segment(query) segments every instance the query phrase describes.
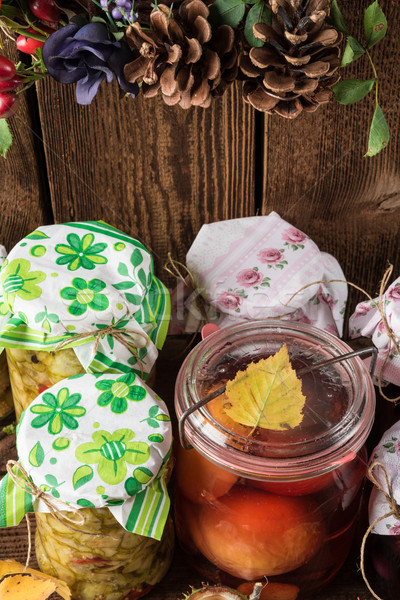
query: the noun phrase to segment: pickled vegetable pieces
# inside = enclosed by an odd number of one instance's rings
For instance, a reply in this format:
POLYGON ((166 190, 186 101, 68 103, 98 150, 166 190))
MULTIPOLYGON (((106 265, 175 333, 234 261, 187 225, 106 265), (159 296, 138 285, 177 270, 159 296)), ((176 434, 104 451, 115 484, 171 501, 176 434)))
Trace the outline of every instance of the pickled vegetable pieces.
POLYGON ((84 370, 92 373, 108 371, 126 373, 130 368, 145 379, 149 373, 165 340, 170 312, 168 291, 154 275, 152 257, 141 243, 118 230, 101 222, 80 222, 40 227, 17 244, 11 251, 2 268, 1 281, 5 308, 10 313, 0 332, 0 346, 28 350, 53 351, 72 347, 84 370))

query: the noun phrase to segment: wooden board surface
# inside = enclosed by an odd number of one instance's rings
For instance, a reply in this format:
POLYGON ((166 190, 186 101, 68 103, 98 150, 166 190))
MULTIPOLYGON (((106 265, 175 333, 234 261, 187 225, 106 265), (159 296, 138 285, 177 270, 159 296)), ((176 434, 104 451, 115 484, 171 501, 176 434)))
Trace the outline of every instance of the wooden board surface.
MULTIPOLYGON (((40 139, 41 135, 40 127, 35 110, 36 101, 34 88, 21 96, 19 110, 15 116, 8 121, 14 138, 6 159, 0 158, 0 243, 10 250, 14 244, 40 224, 50 224, 53 220, 47 185, 47 173, 40 139)), ((17 53, 11 40, 3 36, 4 48, 0 52, 17 61, 17 53)))
MULTIPOLYGON (((267 116, 265 122, 263 192, 262 215, 276 209, 284 218, 308 234, 319 245, 320 249, 331 253, 338 259, 348 280, 362 286, 372 295, 376 295, 384 271, 389 261, 394 264, 396 277, 400 270, 400 246, 398 242, 400 230, 400 102, 398 94, 400 79, 398 44, 400 32, 400 4, 391 0, 379 2, 387 15, 389 28, 386 38, 370 51, 379 75, 379 99, 391 131, 389 146, 374 158, 362 157, 367 150, 368 132, 374 109, 374 93, 357 104, 345 106, 332 103, 311 114, 303 114, 293 121, 267 116)), ((362 39, 363 9, 371 3, 364 0, 351 0, 340 3, 350 31, 362 39)), ((357 63, 342 70, 343 78, 369 79, 373 76, 367 57, 362 57, 357 63)))
POLYGON ((157 271, 163 265, 170 251, 175 258, 184 259, 186 251, 203 223, 232 218, 254 213, 254 159, 255 153, 254 130, 254 111, 240 101, 238 88, 234 87, 208 110, 196 108, 185 111, 177 107, 168 107, 158 98, 150 100, 125 98, 119 101, 116 86, 104 84, 90 107, 77 106, 73 86, 64 86, 53 81, 46 81, 38 85, 38 96, 55 222, 102 219, 141 239, 154 254, 157 271), (60 111, 62 118, 54 119, 55 110, 60 111))

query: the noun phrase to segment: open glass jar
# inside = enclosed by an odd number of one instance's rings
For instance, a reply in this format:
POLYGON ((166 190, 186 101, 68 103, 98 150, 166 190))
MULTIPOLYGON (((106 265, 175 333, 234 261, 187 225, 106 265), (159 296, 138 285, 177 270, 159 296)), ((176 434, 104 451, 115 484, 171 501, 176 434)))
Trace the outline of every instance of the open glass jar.
MULTIPOLYGON (((175 514, 177 534, 189 562, 208 579, 238 587, 242 582, 259 580, 279 583, 292 593, 291 597, 301 598, 326 584, 342 566, 350 549, 356 522, 367 461, 365 442, 373 422, 375 401, 373 384, 361 360, 356 358, 319 369, 302 376, 302 391, 306 398, 301 424, 294 428, 278 431, 244 426, 232 420, 223 409, 228 398, 223 394, 189 415, 185 422, 185 443, 193 449, 177 448, 175 514)), ((347 344, 326 332, 303 324, 269 320, 242 324, 217 331, 204 340, 189 354, 181 368, 176 384, 175 407, 179 420, 187 409, 230 380, 250 363, 274 354, 286 343, 293 368, 297 370, 351 351, 347 344)))

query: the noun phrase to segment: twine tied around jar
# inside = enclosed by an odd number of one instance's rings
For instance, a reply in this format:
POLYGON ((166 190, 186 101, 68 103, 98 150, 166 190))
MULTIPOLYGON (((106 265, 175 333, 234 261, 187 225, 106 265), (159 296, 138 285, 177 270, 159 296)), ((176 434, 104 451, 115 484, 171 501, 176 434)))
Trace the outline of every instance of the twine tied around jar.
MULTIPOLYGON (((46 506, 51 515, 70 530, 89 535, 97 535, 91 532, 88 532, 73 526, 72 524, 80 526, 84 525, 86 521, 85 517, 80 510, 72 506, 61 500, 54 500, 50 495, 40 488, 35 485, 29 476, 27 472, 18 461, 13 460, 9 460, 6 465, 7 473, 12 480, 18 487, 38 500, 41 500, 46 506), (62 510, 74 513, 73 514, 76 518, 72 518, 67 515, 63 514, 62 510), (21 476, 13 470, 14 466, 23 475, 21 476)), ((28 529, 30 536, 30 529, 28 529)))
POLYGON ((149 338, 144 332, 133 329, 123 329, 117 326, 126 316, 126 315, 113 324, 108 325, 102 328, 76 334, 60 342, 55 346, 54 351, 58 351, 75 342, 91 337, 95 337, 95 342, 93 350, 94 355, 96 354, 99 342, 105 336, 110 335, 124 346, 135 356, 140 367, 142 376, 144 371, 142 362, 137 351, 137 348, 143 348, 147 345, 149 338), (143 339, 145 343, 135 344, 124 336, 132 336, 137 335, 143 339))
POLYGON ((395 403, 400 400, 400 395, 395 398, 390 398, 383 392, 382 385, 382 374, 394 346, 395 350, 400 354, 400 346, 397 340, 400 338, 391 328, 387 320, 384 308, 384 298, 385 290, 392 274, 393 269, 393 265, 389 264, 388 268, 385 271, 380 284, 378 303, 361 287, 351 282, 337 279, 321 280, 312 282, 302 287, 293 294, 285 304, 285 306, 288 306, 295 296, 305 289, 313 285, 325 283, 345 283, 363 293, 376 308, 380 314, 386 332, 390 341, 382 366, 377 376, 379 392, 383 398, 391 402, 395 403))
POLYGON ((368 477, 377 489, 384 494, 386 502, 388 503, 390 510, 385 514, 377 518, 370 524, 363 537, 360 552, 360 565, 361 571, 364 581, 372 595, 378 600, 383 600, 374 591, 371 587, 365 573, 365 566, 364 562, 365 554, 365 547, 367 538, 377 523, 389 517, 393 516, 400 521, 400 506, 396 501, 393 494, 392 488, 386 468, 380 461, 375 461, 368 467, 368 477), (386 483, 386 489, 382 486, 376 478, 373 472, 376 467, 382 468, 386 483))
POLYGON ((208 319, 207 308, 208 304, 204 297, 202 296, 192 273, 183 263, 172 258, 171 253, 168 251, 168 257, 163 267, 169 274, 181 281, 191 294, 195 293, 196 297, 193 301, 194 306, 198 309, 201 316, 197 328, 188 344, 180 355, 184 355, 191 347, 203 323, 207 323, 208 319))

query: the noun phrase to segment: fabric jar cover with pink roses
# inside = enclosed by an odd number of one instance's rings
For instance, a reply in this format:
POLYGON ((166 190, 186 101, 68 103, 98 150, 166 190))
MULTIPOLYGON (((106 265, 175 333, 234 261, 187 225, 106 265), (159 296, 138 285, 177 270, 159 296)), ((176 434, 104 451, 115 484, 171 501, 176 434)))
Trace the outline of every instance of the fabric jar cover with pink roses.
MULTIPOLYGON (((379 299, 378 297, 371 301, 365 301, 358 304, 349 321, 349 334, 352 339, 362 336, 371 338, 378 351, 377 361, 375 369, 375 381, 379 378, 381 383, 392 383, 400 386, 400 356, 395 346, 400 344, 400 276, 391 284, 383 295, 382 308, 386 320, 396 344, 390 339, 383 321, 381 312, 378 308, 379 299)), ((371 359, 366 359, 368 365, 371 359)))
MULTIPOLYGON (((370 462, 373 463, 376 461, 382 464, 386 470, 390 484, 390 490, 387 489, 386 478, 383 469, 377 465, 373 470, 373 475, 385 491, 390 492, 396 503, 400 505, 400 420, 384 433, 384 435, 372 453, 370 462)), ((369 521, 371 525, 379 518, 391 512, 391 509, 384 493, 374 486, 371 492, 369 503, 369 521)), ((400 535, 400 521, 392 515, 374 524, 372 532, 381 535, 400 535)))
POLYGON ((347 296, 347 285, 342 269, 334 257, 319 250, 317 246, 307 235, 284 220, 275 211, 266 216, 248 217, 203 225, 186 256, 186 264, 198 287, 192 292, 181 282, 172 293, 172 324, 169 333, 187 333, 196 331, 204 318, 198 307, 198 295, 203 297, 208 322, 224 327, 248 320, 259 320, 269 318, 281 318, 310 324, 337 335, 342 335, 344 314, 347 296), (333 279, 340 282, 308 284, 333 279))

